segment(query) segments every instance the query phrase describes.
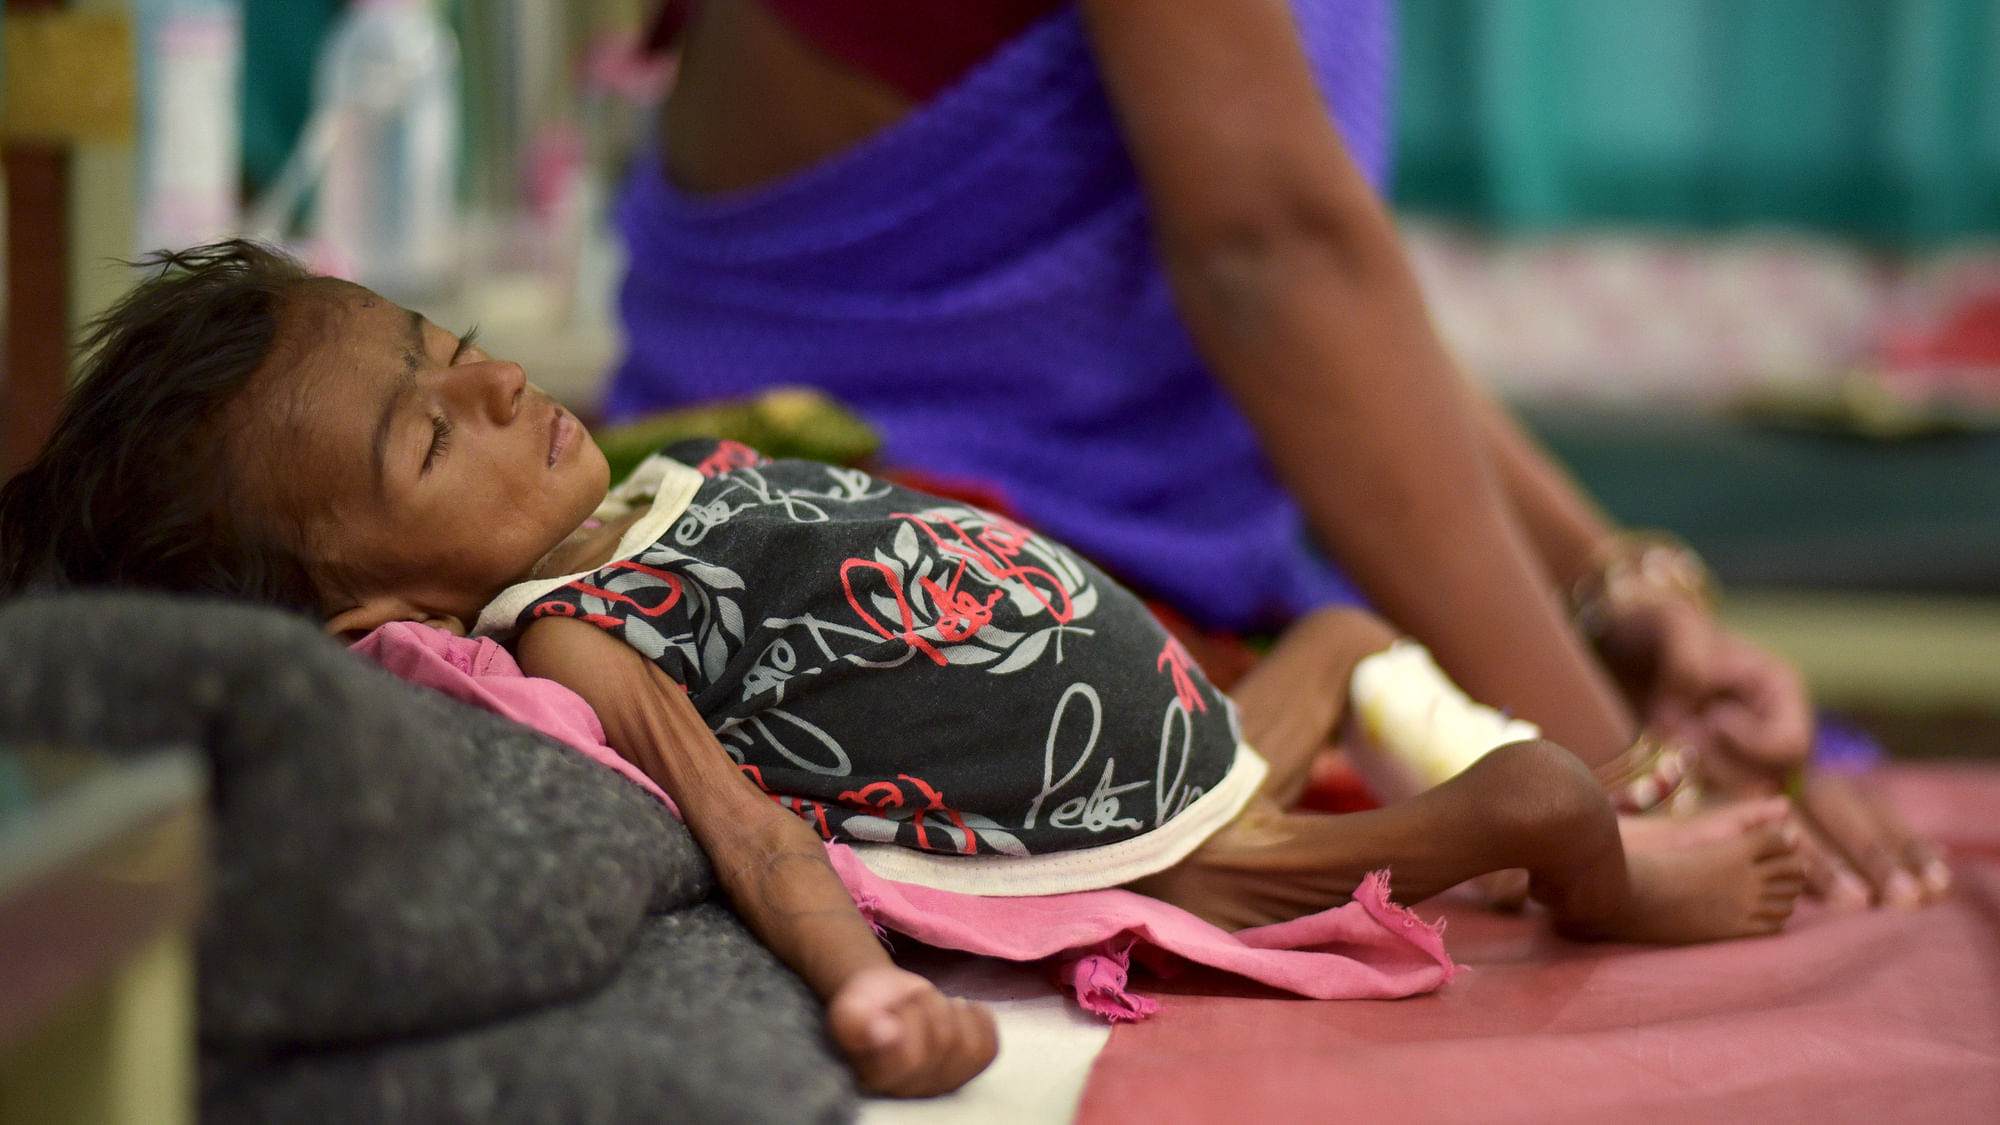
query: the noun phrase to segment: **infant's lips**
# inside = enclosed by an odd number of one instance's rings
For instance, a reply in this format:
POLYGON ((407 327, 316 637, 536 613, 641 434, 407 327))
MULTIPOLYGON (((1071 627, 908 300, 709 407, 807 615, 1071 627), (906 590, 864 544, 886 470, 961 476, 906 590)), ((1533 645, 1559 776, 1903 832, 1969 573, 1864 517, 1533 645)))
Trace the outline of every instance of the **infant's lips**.
POLYGON ((568 417, 566 411, 558 404, 552 404, 552 414, 549 426, 549 442, 547 466, 553 468, 566 448, 575 427, 568 417))

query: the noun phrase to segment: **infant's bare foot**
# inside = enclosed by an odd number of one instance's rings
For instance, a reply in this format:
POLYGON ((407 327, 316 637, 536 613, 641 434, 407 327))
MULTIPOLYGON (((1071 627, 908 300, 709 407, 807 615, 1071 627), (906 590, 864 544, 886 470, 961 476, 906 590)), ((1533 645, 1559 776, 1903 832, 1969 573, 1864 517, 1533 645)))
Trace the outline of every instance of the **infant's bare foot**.
POLYGON ((1682 944, 1776 933, 1790 916, 1805 882, 1805 868, 1799 853, 1799 829, 1789 819, 1751 823, 1736 834, 1689 845, 1627 855, 1631 899, 1625 910, 1590 936, 1623 940, 1682 944))
MULTIPOLYGON (((1741 801, 1679 818, 1661 814, 1620 816, 1619 825, 1621 840, 1628 856, 1695 847, 1733 839, 1759 827, 1786 821, 1790 810, 1784 797, 1741 801)), ((1492 908, 1511 912, 1521 910, 1529 896, 1530 880, 1526 870, 1511 869, 1488 873, 1471 881, 1478 895, 1492 908)))
POLYGON ((1756 828, 1785 821, 1789 814, 1789 804, 1783 797, 1739 801, 1681 817, 1662 815, 1621 816, 1619 820, 1620 835, 1627 855, 1645 854, 1732 839, 1756 828))

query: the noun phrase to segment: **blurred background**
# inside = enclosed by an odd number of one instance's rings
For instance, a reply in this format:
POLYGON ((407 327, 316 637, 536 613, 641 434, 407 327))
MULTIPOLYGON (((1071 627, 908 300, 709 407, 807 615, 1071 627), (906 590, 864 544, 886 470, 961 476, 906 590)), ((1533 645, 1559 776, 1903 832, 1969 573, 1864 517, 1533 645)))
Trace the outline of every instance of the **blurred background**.
MULTIPOLYGON (((2000 701, 2000 501, 2000 0, 1401 0, 1395 202, 1439 329, 1472 373, 1499 389, 1621 521, 1676 528, 1706 554, 1731 590, 1731 616, 1799 661, 1823 696, 1858 707, 1979 726, 2000 701)), ((621 264, 605 216, 672 74, 672 60, 640 50, 655 0, 11 0, 1 69, 9 194, 7 464, 19 463, 47 423, 70 332, 130 283, 113 259, 241 231, 289 240, 322 269, 357 276, 456 329, 478 322, 483 340, 587 416, 620 345, 610 307, 621 264), (367 112, 394 124, 372 132, 342 125, 367 112)))
MULTIPOLYGON (((1394 202, 1438 329, 1471 374, 1499 390, 1618 521, 1677 530, 1707 557, 1725 585, 1724 616, 1799 665, 1819 699, 1902 755, 1991 755, 2000 744, 2000 0, 1402 0, 1394 202)), ((0 197, 4 197, 0 476, 32 457, 53 422, 77 331, 133 282, 121 259, 238 234, 285 241, 320 269, 359 279, 459 332, 477 322, 483 343, 588 417, 621 346, 611 305, 622 267, 606 216, 673 77, 673 59, 642 50, 658 0, 5 0, 0 56, 0 197)), ((100 973, 110 990, 34 1032, 8 1023, 35 971, 0 972, 0 1121, 173 1121, 193 1102, 190 920, 199 897, 201 778, 184 753, 110 781, 123 816, 85 808, 93 836, 38 827, 29 757, 0 767, 0 940, 61 919, 19 891, 58 835, 76 848, 112 837, 156 893, 122 924, 151 943, 100 973), (58 1118, 30 1108, 58 1097, 73 1108, 58 1118)))

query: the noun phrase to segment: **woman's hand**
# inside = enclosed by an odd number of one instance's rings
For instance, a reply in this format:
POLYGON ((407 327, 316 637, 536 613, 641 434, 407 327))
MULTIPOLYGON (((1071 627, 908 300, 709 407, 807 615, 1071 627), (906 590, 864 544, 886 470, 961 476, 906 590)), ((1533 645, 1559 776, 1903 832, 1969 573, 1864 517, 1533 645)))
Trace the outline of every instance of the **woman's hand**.
POLYGON ((1944 896, 1951 878, 1935 847, 1915 833, 1885 802, 1852 779, 1813 768, 1808 764, 1813 734, 1810 700, 1800 677, 1787 661, 1724 629, 1704 606, 1688 598, 1665 594, 1658 597, 1628 599, 1607 608, 1599 651, 1650 728, 1696 748, 1703 781, 1709 789, 1725 796, 1760 796, 1778 792, 1791 777, 1794 802, 1808 828, 1808 870, 1812 892, 1835 905, 1914 907, 1944 896))
MULTIPOLYGON (((1915 833, 1880 797, 1855 778, 1830 771, 1809 769, 1802 775, 1793 800, 1824 849, 1829 851, 1850 871, 1859 874, 1859 884, 1846 872, 1836 871, 1848 878, 1847 902, 1911 909, 1941 899, 1950 891, 1951 875, 1935 846, 1915 833)), ((1843 896, 1838 883, 1824 897, 1839 905, 1843 896)))
POLYGON ((896 967, 879 967, 856 972, 838 990, 828 1005, 829 1026, 835 1041, 862 1082, 875 1093, 901 1097, 926 1097, 954 1091, 980 1072, 997 1056, 997 1029, 989 1010, 974 1002, 946 997, 926 978, 896 967))
POLYGON ((1804 683, 1790 663, 1722 627, 1706 607, 1686 596, 1666 591, 1652 596, 1627 596, 1604 606, 1598 650, 1647 728, 1696 748, 1710 784, 1726 791, 1775 792, 1783 778, 1807 763, 1813 739, 1812 710, 1804 683))

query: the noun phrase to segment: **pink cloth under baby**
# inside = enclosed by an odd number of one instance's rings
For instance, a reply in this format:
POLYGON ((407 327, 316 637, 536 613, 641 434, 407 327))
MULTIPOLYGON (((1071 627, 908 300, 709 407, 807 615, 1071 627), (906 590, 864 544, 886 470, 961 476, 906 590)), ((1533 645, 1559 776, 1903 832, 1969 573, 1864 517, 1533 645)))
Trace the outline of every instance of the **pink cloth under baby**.
MULTIPOLYGON (((1388 999, 1433 991, 1458 972, 1443 946, 1440 928, 1389 900, 1387 872, 1371 875, 1349 904, 1288 922, 1230 933, 1161 901, 1118 888, 1031 898, 972 896, 887 880, 870 871, 850 847, 829 843, 829 860, 866 918, 880 930, 896 931, 930 945, 1017 961, 1045 960, 1082 1007, 1112 1021, 1143 1020, 1158 1004, 1129 990, 1130 960, 1165 973, 1188 961, 1299 995, 1321 999, 1388 999)), ((377 629, 352 647, 400 678, 490 710, 550 735, 627 778, 673 808, 673 802, 645 774, 605 745, 602 725, 584 699, 557 682, 525 676, 508 651, 489 639, 465 638, 402 621, 377 629)))

